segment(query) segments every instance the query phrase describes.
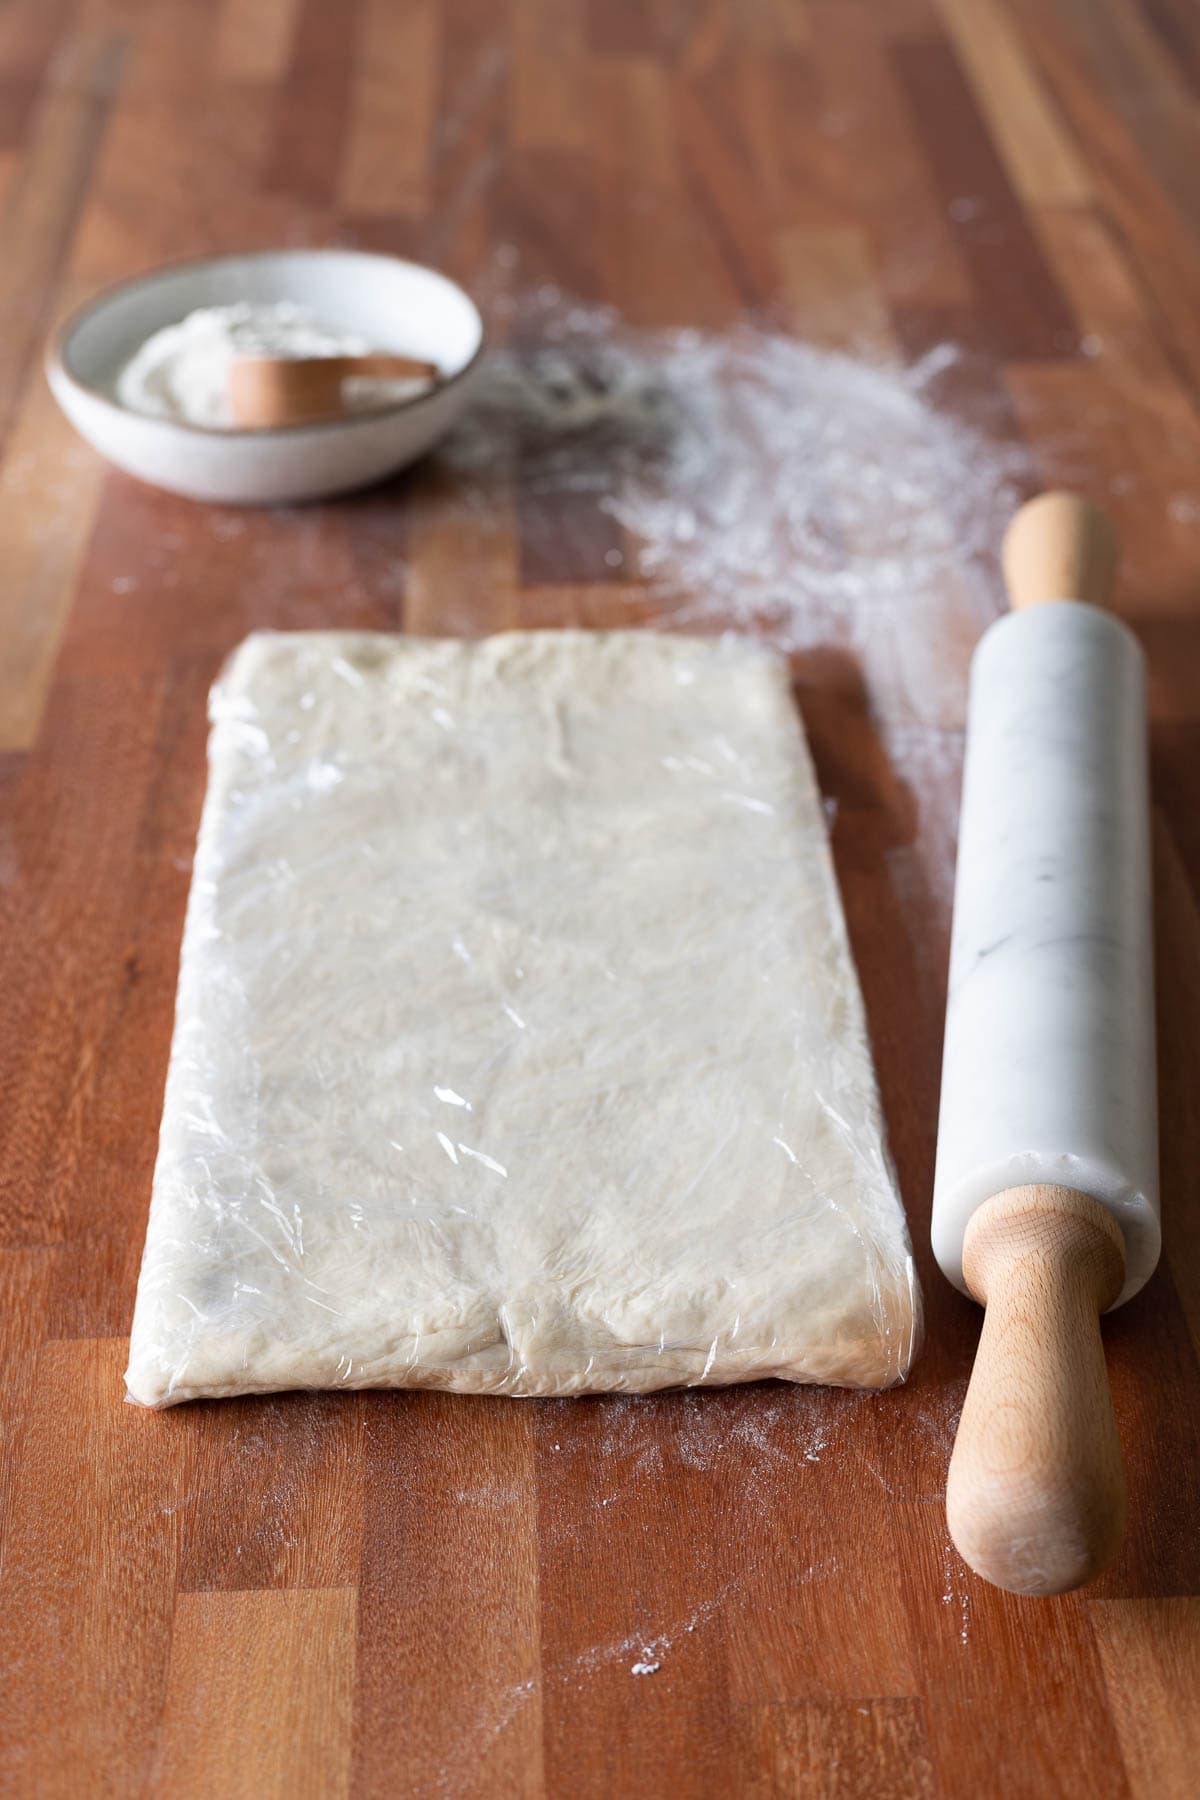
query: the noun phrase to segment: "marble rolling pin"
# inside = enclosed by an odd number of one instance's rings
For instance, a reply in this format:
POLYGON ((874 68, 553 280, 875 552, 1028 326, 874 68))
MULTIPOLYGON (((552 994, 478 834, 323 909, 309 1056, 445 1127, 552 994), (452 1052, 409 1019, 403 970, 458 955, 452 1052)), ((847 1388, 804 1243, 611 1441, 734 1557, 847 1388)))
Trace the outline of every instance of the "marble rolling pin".
POLYGON ((984 634, 972 664, 932 1227, 934 1253, 948 1278, 987 1309, 950 1467, 946 1502, 950 1531, 963 1558, 986 1579, 1017 1594, 1052 1595, 1086 1583, 1116 1554, 1124 1523, 1124 1478, 1099 1329, 1099 1314, 1137 1293, 1156 1265, 1159 1243, 1146 723, 1142 653, 1128 629, 1103 610, 1117 561, 1114 533, 1104 513, 1068 494, 1045 494, 1019 510, 1005 539, 1004 564, 1012 610, 984 634))

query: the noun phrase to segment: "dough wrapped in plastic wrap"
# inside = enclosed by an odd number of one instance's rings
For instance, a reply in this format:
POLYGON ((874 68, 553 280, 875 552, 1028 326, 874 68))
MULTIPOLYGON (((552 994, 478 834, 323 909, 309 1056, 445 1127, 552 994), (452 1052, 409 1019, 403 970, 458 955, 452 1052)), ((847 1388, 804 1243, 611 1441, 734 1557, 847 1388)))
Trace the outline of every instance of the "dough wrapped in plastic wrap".
POLYGON ((765 1377, 877 1387, 904 1377, 918 1339, 918 1294, 814 777, 782 660, 745 640, 566 631, 505 634, 473 643, 336 632, 253 635, 238 650, 211 696, 210 783, 197 845, 149 1226, 132 1335, 128 1394, 145 1405, 295 1387, 426 1386, 529 1396, 726 1383, 765 1377))

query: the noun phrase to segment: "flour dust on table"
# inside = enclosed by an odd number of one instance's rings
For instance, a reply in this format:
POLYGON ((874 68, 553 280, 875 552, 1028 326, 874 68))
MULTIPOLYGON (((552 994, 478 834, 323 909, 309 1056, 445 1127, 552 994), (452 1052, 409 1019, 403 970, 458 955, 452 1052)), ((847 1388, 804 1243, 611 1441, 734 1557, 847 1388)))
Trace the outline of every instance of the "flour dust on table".
MULTIPOLYGON (((910 366, 882 355, 877 344, 856 355, 806 343, 797 334, 745 323, 722 332, 635 329, 611 309, 581 304, 550 288, 505 300, 507 342, 491 352, 481 393, 440 454, 462 477, 463 504, 491 508, 497 471, 548 505, 588 497, 627 534, 628 550, 612 552, 607 572, 649 589, 660 625, 700 631, 733 624, 789 652, 835 641, 862 647, 882 639, 897 653, 920 626, 930 600, 952 586, 960 598, 974 568, 991 562, 1030 468, 1001 418, 990 431, 985 386, 962 348, 942 343, 910 366), (971 424, 956 416, 937 396, 953 382, 972 389, 971 424)), ((980 582, 980 625, 994 612, 994 592, 980 582)))
POLYGON ((781 1378, 876 1388, 904 1378, 919 1336, 919 1298, 815 781, 781 658, 743 639, 521 631, 473 643, 347 633, 259 634, 246 641, 213 694, 209 789, 197 847, 153 1200, 131 1344, 128 1392, 143 1404, 292 1387, 434 1386, 479 1392, 546 1395, 781 1378))

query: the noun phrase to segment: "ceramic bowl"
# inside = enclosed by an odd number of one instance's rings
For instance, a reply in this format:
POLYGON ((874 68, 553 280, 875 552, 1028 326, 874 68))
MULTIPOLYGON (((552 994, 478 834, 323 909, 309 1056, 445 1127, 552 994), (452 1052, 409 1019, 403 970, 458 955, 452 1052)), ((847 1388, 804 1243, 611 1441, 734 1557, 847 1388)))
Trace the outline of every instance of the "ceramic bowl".
POLYGON ((47 351, 47 377, 60 406, 81 434, 113 464, 148 483, 197 500, 234 504, 295 503, 349 491, 379 480, 419 457, 447 430, 468 402, 481 369, 484 334, 479 311, 461 288, 436 271, 396 258, 357 251, 300 249, 225 256, 175 265, 108 289, 65 320, 47 351), (445 378, 428 393, 335 420, 259 430, 215 428, 134 412, 115 400, 115 381, 121 368, 150 334, 201 307, 245 301, 264 303, 288 300, 309 307, 323 326, 361 336, 373 345, 437 362, 445 378))

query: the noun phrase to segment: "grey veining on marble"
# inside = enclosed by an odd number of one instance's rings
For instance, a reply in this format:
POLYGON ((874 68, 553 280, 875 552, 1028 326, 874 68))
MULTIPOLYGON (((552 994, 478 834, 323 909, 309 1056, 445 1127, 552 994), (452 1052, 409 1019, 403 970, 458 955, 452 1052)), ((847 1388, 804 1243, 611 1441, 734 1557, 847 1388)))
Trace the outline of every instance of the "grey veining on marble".
POLYGON ((1158 1259, 1159 1222, 1148 791, 1143 658, 1135 639, 1119 621, 1091 607, 1066 600, 1004 616, 985 633, 973 660, 955 898, 932 1233, 934 1253, 947 1276, 962 1288, 961 1242, 972 1212, 991 1196, 1012 1186, 1054 1182, 1088 1193, 1111 1208, 1124 1230, 1128 1266, 1122 1301, 1141 1288, 1158 1259))

